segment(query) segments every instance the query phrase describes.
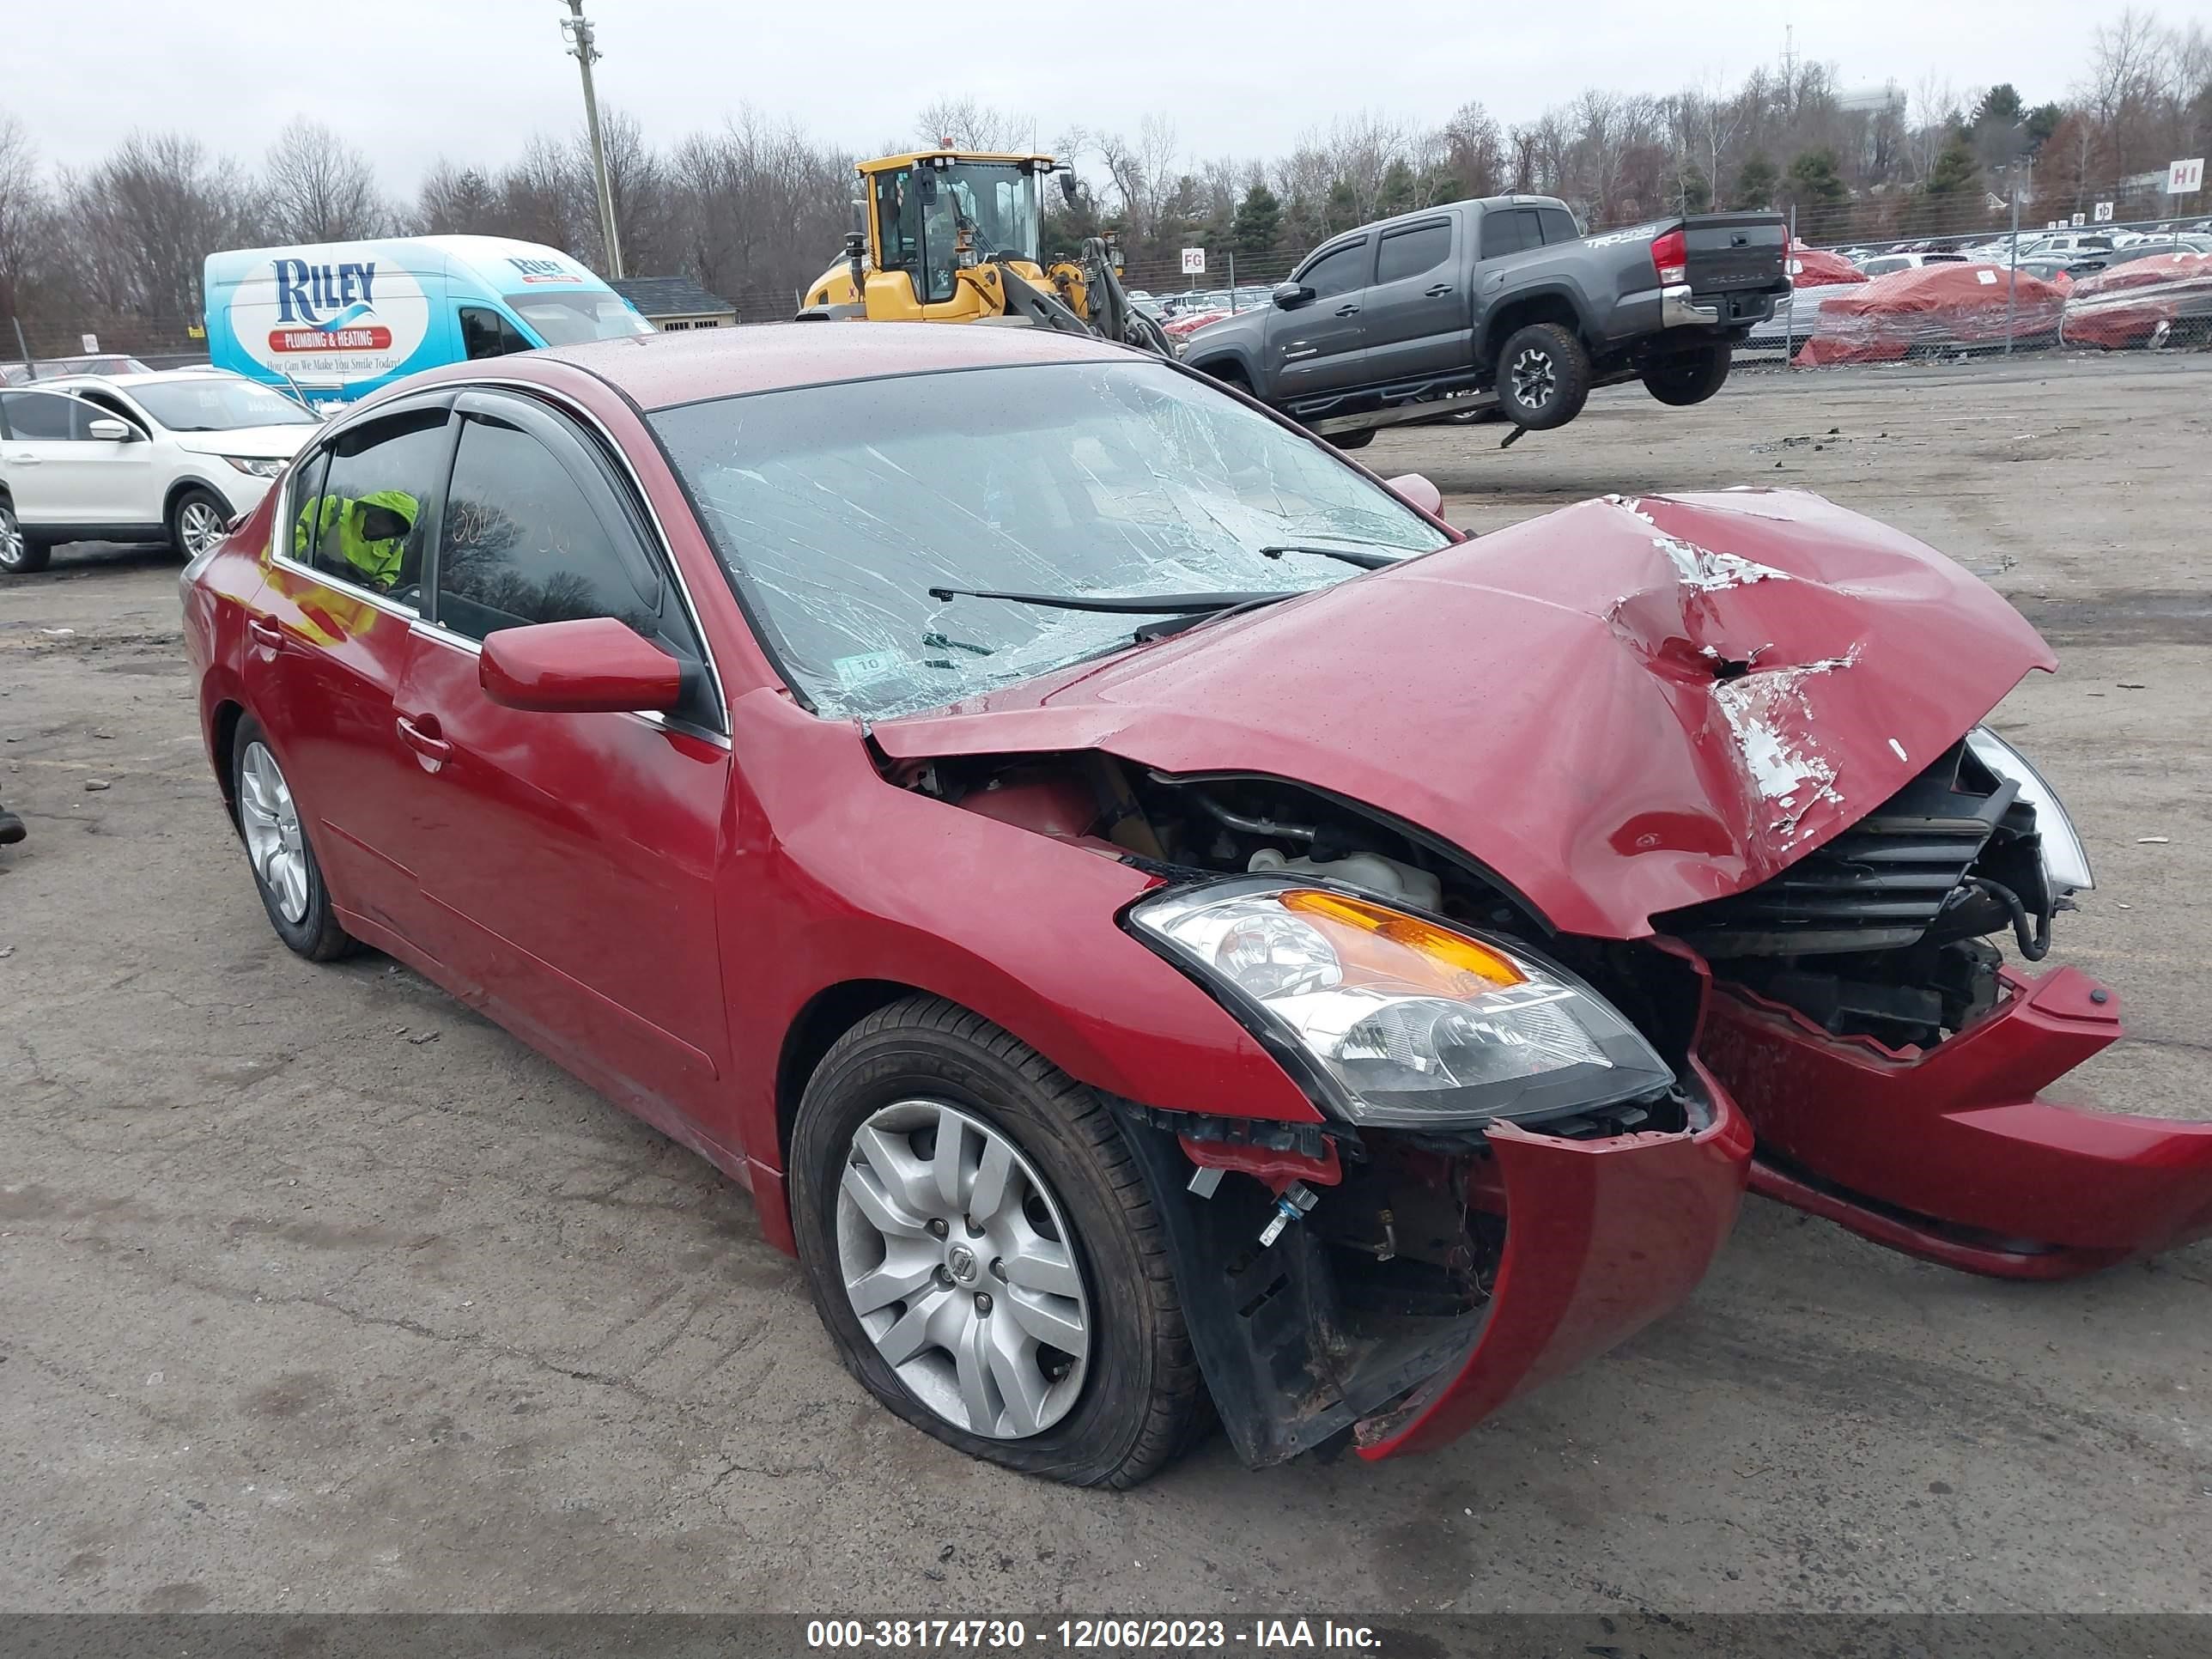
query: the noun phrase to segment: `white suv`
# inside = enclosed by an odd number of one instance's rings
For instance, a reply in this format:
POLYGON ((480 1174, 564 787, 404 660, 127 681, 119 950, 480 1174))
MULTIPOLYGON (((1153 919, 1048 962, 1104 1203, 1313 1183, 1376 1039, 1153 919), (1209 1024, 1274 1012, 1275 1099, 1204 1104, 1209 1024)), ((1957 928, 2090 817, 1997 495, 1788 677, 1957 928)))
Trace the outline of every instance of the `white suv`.
POLYGON ((317 417, 294 400, 229 371, 202 368, 106 376, 74 375, 0 389, 0 576, 43 569, 55 544, 73 541, 167 542, 188 558, 212 544, 236 516, 251 510, 318 425, 317 417))

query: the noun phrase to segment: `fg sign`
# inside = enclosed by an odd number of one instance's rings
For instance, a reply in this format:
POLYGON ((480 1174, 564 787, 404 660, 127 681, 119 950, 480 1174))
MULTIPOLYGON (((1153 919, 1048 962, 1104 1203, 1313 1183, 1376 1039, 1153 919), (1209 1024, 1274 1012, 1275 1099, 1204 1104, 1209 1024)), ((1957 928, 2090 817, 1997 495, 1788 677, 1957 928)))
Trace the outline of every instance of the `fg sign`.
POLYGON ((2170 165, 2166 190, 2167 194, 2179 195, 2192 193, 2203 188, 2204 167, 2204 157, 2183 160, 2174 160, 2170 165))
POLYGON ((2100 224, 2112 222, 2115 204, 2111 201, 2102 201, 2094 204, 2094 222, 2100 224))
POLYGON ((1181 251, 1181 273, 1187 275, 1203 275, 1206 270, 1206 255, 1204 248, 1185 248, 1181 251))

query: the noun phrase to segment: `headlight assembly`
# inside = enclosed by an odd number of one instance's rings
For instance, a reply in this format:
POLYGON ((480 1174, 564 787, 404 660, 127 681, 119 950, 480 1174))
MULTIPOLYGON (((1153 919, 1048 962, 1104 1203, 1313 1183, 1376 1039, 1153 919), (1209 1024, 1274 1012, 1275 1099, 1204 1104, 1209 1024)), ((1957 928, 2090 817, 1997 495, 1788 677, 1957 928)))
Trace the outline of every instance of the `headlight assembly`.
POLYGON ((1967 734, 1966 743, 1976 758, 2000 777, 2018 785, 2018 799, 2034 809, 2045 876, 2053 897, 2094 888, 2092 871, 2082 843, 2056 792, 2018 750, 1985 726, 1978 726, 1967 734))
POLYGON ((1159 892, 1133 905, 1126 918, 1133 931, 1214 994, 1271 1048, 1297 1066, 1328 1109, 1352 1123, 1387 1127, 1443 1129, 1564 1115, 1654 1094, 1673 1085, 1673 1072, 1621 1014, 1582 981, 1516 943, 1458 931, 1355 894, 1246 878, 1159 892))
POLYGON ((274 478, 282 472, 286 464, 284 459, 252 457, 224 456, 224 459, 237 471, 261 478, 274 478))

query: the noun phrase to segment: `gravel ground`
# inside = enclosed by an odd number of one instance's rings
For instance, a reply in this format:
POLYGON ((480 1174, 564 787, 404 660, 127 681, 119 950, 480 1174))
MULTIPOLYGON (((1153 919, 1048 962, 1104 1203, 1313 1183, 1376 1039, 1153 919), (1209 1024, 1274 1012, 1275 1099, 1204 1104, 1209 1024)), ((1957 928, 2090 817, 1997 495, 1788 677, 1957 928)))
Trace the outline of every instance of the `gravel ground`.
MULTIPOLYGON (((1516 1405, 1444 1454, 1372 1468, 1352 1459, 1244 1474, 1218 1439, 1135 1493, 1076 1493, 957 1456, 878 1410, 836 1366, 791 1265, 757 1240, 749 1203, 707 1168, 406 972, 375 957, 317 969, 285 953, 266 927, 198 746, 167 556, 82 547, 0 590, 0 798, 26 816, 31 841, 0 854, 0 1607, 20 1609, 720 1609, 931 1613, 1587 1610, 2212 1609, 2212 1244, 2063 1286, 1998 1285, 1910 1262, 1757 1200, 1694 1301, 1615 1353, 1516 1405)), ((1806 486, 1903 526, 1985 574, 2052 636, 2064 659, 1998 714, 2075 806, 2101 878, 2057 951, 2122 988, 2133 1036, 2089 1072, 2108 1103, 2172 1116, 2209 1116, 2206 936, 2212 929, 2211 362, 2201 357, 1741 374, 1705 407, 1671 412, 1629 388, 1601 394, 1577 424, 1498 453, 1496 426, 1385 434, 1362 459, 1437 480, 1457 522, 1488 529, 1592 494, 1758 483, 1806 486)))

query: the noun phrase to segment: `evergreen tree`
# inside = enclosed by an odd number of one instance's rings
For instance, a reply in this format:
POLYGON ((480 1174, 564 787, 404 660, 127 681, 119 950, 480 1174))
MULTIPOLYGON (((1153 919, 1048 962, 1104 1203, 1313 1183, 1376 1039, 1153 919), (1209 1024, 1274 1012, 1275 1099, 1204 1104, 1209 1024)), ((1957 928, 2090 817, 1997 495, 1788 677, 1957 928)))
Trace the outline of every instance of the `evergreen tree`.
POLYGON ((1779 176, 1772 162, 1762 154, 1754 154, 1746 161, 1739 171, 1735 189, 1729 204, 1734 209, 1760 209, 1771 205, 1779 176))
POLYGON ((1236 213, 1231 236, 1237 253, 1250 258, 1274 253, 1281 237, 1283 212, 1280 202, 1264 183, 1255 183, 1248 190, 1236 213))
POLYGON ((1932 198, 1955 197, 1977 189, 1979 167, 1964 133, 1954 128, 1948 135, 1923 186, 1923 194, 1932 198))
POLYGON ((1989 88, 1978 103, 1971 118, 1971 125, 1978 129, 1996 125, 2009 127, 2021 120, 2024 112, 2023 100, 2010 82, 1996 84, 1989 88))
POLYGON ((1376 217, 1387 217, 1408 211, 1419 205, 1418 182, 1413 170, 1402 158, 1391 161, 1385 172, 1378 190, 1376 203, 1376 217))

